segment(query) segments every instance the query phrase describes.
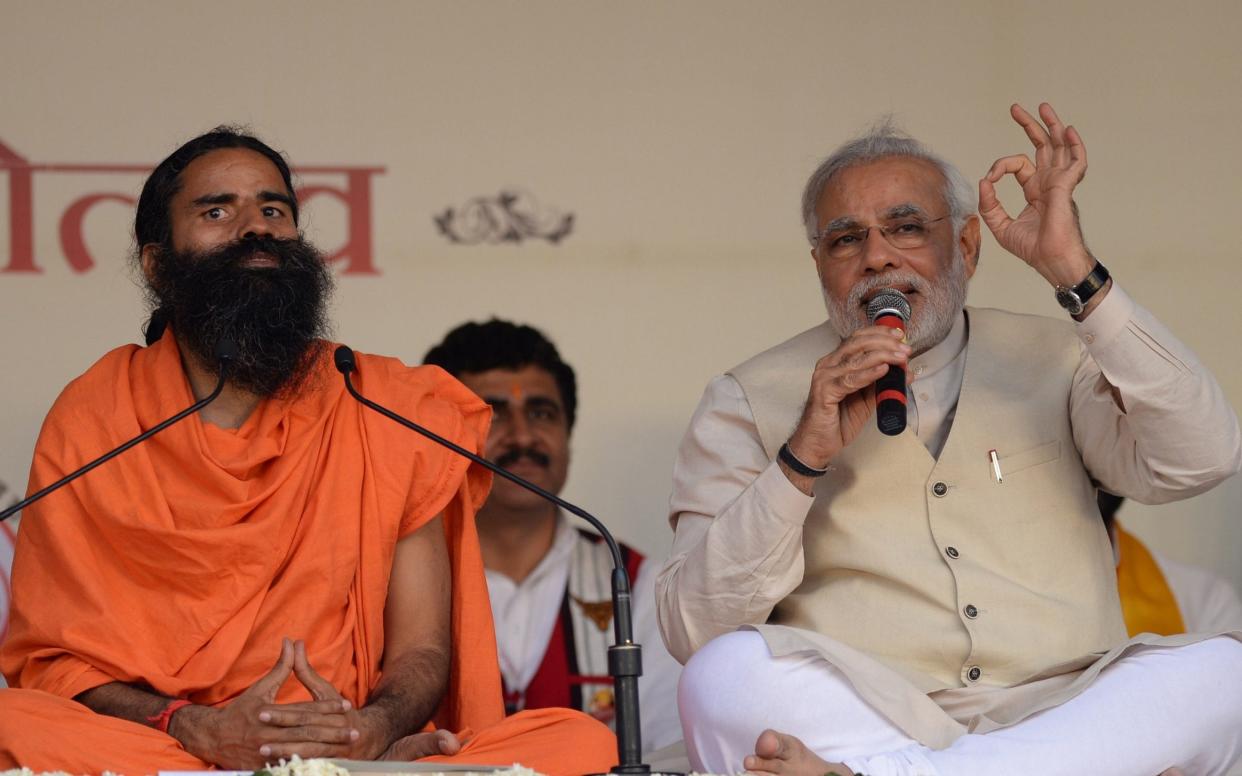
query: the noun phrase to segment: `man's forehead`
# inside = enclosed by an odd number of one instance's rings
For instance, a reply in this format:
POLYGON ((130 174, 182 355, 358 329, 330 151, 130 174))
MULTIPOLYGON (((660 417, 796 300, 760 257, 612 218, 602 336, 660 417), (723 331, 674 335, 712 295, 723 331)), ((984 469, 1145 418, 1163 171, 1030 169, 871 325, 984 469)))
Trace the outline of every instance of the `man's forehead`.
POLYGON ((501 368, 476 372, 465 372, 460 375, 461 382, 483 398, 521 402, 534 398, 550 400, 560 404, 559 388, 553 376, 546 370, 537 366, 529 365, 518 369, 501 368))
POLYGON ((945 179, 939 168, 929 161, 910 157, 891 157, 848 167, 835 174, 825 187, 817 205, 816 214, 820 224, 850 217, 861 220, 910 214, 912 208, 928 213, 944 209, 947 204, 945 198, 945 179))
POLYGON ((224 148, 208 152, 194 159, 181 174, 179 195, 193 199, 205 193, 253 194, 262 191, 269 191, 281 194, 288 194, 283 177, 274 163, 261 153, 245 148, 224 148))

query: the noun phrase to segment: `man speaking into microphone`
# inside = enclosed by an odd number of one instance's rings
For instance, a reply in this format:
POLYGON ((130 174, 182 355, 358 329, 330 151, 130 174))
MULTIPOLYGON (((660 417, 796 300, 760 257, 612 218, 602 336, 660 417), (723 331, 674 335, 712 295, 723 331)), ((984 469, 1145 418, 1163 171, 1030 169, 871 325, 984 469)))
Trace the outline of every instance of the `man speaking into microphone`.
POLYGON ((676 541, 656 586, 660 624, 671 653, 685 662, 678 699, 688 751, 697 771, 925 776, 965 774, 1072 774, 1153 776, 1175 766, 1191 773, 1222 773, 1242 749, 1242 636, 1126 637, 1115 585, 1113 556, 1095 505, 1095 485, 1151 504, 1201 493, 1238 471, 1242 455, 1237 420, 1213 378, 1188 349, 1132 300, 1086 248, 1071 196, 1087 169, 1083 139, 1045 104, 1038 119, 1016 105, 1010 111, 1034 146, 1034 160, 1020 154, 996 161, 975 190, 951 164, 886 123, 838 149, 811 175, 802 197, 802 215, 827 309, 827 321, 735 367, 710 383, 677 454, 670 510, 676 541), (1061 320, 965 306, 967 283, 979 265, 981 218, 1001 245, 1040 275, 1066 311, 1061 320), (907 382, 904 431, 876 420, 877 401, 907 382), (1021 186, 1027 206, 1012 219, 997 200, 995 185, 1011 173, 1021 186), (898 327, 880 311, 867 311, 882 295, 909 301, 908 321, 898 327), (896 386, 877 384, 898 369, 906 375, 896 386))
MULTIPOLYGON (((520 762, 546 773, 574 774, 608 768, 615 760, 615 738, 603 725, 578 712, 558 708, 506 717, 474 513, 486 498, 490 477, 468 461, 367 410, 346 393, 323 337, 332 278, 320 253, 298 232, 299 208, 288 165, 280 154, 250 135, 224 126, 187 142, 157 166, 143 187, 135 221, 137 256, 152 304, 145 347, 126 345, 107 354, 62 392, 44 423, 35 451, 29 490, 36 491, 209 394, 217 383, 219 343, 230 340, 236 346, 223 390, 207 407, 26 508, 19 533, 12 577, 12 623, 0 659, 10 690, 0 690, 0 767, 42 771, 147 773, 218 768, 249 770, 293 756, 363 759, 441 759, 504 765, 520 762)), ((360 354, 360 386, 377 399, 470 450, 480 451, 487 437, 489 409, 443 371, 360 354)))

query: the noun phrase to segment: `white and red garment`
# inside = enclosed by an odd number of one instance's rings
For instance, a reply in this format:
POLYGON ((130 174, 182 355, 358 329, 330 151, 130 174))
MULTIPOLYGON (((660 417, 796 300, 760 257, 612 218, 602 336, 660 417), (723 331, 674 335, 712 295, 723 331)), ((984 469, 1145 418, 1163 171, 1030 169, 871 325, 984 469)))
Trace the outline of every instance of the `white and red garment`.
MULTIPOLYGON (((611 590, 612 557, 605 543, 595 534, 576 529, 563 513, 558 519, 553 545, 534 570, 519 584, 499 572, 486 570, 498 645, 507 713, 543 707, 575 707, 611 725, 615 714, 613 684, 607 669, 607 649, 613 642, 611 590)), ((648 564, 643 555, 622 543, 621 551, 631 580, 635 641, 643 647, 643 673, 639 681, 643 750, 647 753, 682 739, 676 704, 676 687, 681 668, 664 647, 655 619, 654 578, 659 565, 648 564)))

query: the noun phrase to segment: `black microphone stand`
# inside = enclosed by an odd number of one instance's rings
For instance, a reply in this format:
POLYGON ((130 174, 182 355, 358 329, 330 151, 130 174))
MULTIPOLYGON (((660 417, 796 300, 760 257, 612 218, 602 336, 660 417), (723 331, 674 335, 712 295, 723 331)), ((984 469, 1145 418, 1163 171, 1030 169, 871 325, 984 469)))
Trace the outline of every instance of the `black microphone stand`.
POLYGON ((651 774, 650 767, 642 762, 638 688, 637 681, 641 673, 641 646, 633 642, 630 583, 618 545, 608 529, 594 516, 548 491, 362 396, 352 384, 351 375, 357 368, 353 350, 341 344, 334 353, 335 366, 342 374, 348 392, 363 405, 416 432, 551 502, 590 523, 603 537, 612 555, 614 566, 611 578, 615 644, 608 649, 609 674, 613 678, 616 697, 616 728, 619 764, 609 771, 614 774, 651 774))
POLYGON ((230 341, 223 340, 216 346, 216 355, 219 362, 219 372, 217 384, 210 394, 178 413, 62 478, 0 512, 0 523, 23 509, 97 467, 170 426, 200 410, 219 396, 226 382, 229 369, 236 356, 236 345, 230 341))

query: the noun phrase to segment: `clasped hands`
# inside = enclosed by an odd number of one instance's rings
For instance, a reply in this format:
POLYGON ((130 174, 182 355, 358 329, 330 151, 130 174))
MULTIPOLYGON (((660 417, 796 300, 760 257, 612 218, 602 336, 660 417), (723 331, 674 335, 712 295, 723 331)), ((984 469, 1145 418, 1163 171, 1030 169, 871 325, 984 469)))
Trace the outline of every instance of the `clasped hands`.
POLYGON ((435 754, 453 754, 461 747, 449 731, 422 732, 393 741, 389 725, 374 708, 357 709, 309 665, 304 642, 285 639, 274 668, 226 706, 218 708, 197 705, 185 707, 173 715, 168 731, 191 753, 222 768, 253 769, 297 755, 302 758, 389 759, 411 760, 435 754), (275 702, 278 691, 292 675, 309 691, 314 700, 284 704, 275 702))

